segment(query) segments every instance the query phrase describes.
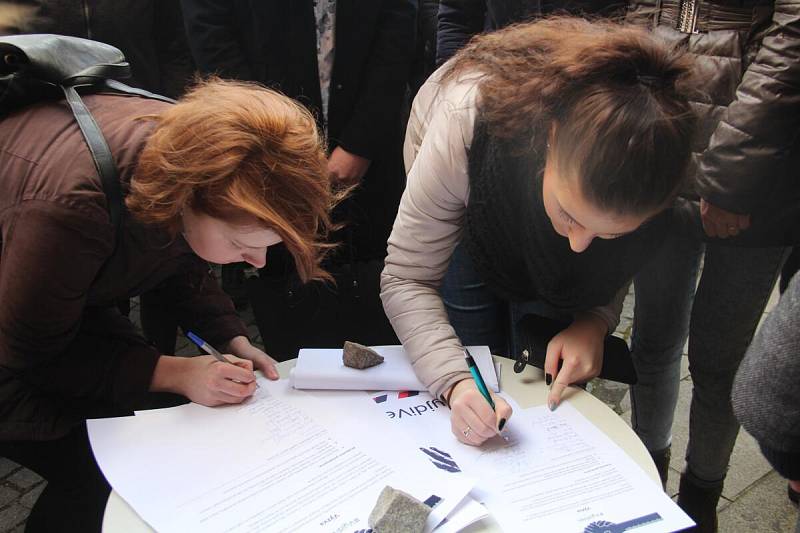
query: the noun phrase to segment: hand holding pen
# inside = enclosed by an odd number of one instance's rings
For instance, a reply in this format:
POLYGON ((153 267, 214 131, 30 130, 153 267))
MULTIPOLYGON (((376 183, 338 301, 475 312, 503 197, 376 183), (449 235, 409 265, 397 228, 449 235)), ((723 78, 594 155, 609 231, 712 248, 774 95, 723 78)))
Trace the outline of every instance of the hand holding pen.
POLYGON ((252 395, 257 387, 252 361, 231 355, 224 355, 194 333, 187 331, 187 336, 204 351, 210 355, 213 359, 197 357, 192 358, 195 362, 193 376, 187 376, 187 380, 194 384, 187 396, 194 402, 209 406, 236 403, 240 403, 252 395))
POLYGON ((477 446, 498 434, 504 427, 512 413, 512 409, 504 399, 498 396, 493 396, 487 387, 474 360, 468 350, 464 349, 466 366, 472 377, 458 382, 453 387, 449 397, 451 412, 451 428, 453 433, 461 442, 471 445, 477 446))

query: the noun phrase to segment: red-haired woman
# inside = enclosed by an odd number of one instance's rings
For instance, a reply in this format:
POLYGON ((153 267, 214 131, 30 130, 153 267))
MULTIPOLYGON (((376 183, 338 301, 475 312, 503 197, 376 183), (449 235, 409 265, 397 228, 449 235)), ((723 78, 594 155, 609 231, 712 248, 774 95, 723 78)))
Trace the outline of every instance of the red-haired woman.
POLYGON ((175 105, 128 95, 96 94, 85 98, 115 157, 128 211, 117 236, 108 216, 108 202, 77 124, 64 102, 38 104, 5 118, 0 125, 0 231, 0 454, 31 468, 49 481, 28 519, 28 531, 97 531, 109 488, 95 464, 87 442, 85 418, 123 414, 145 405, 155 391, 171 392, 208 406, 242 402, 255 391, 255 368, 271 379, 278 379, 273 360, 252 344, 228 297, 221 291, 206 262, 225 263, 244 261, 258 267, 264 266, 268 247, 282 241, 288 245, 303 280, 327 278, 319 263, 327 246, 322 242, 330 224, 329 211, 337 199, 330 189, 324 149, 312 115, 286 97, 256 85, 213 80, 199 85, 175 105), (114 302, 155 288, 184 329, 191 329, 229 355, 236 365, 221 364, 210 356, 178 357, 157 352, 116 309, 114 302))
POLYGON ((450 405, 452 430, 458 440, 477 446, 498 432, 512 412, 507 403, 497 397, 495 414, 476 388, 464 360, 462 345, 487 344, 498 354, 514 353, 512 328, 515 310, 522 307, 573 321, 548 346, 545 369, 552 409, 568 385, 595 377, 601 368, 604 338, 617 324, 625 289, 633 275, 658 248, 673 223, 671 207, 689 160, 694 118, 681 85, 689 71, 688 59, 660 44, 643 29, 563 17, 515 26, 476 38, 429 79, 416 96, 407 132, 405 150, 408 181, 390 239, 381 292, 384 307, 422 382, 450 405))

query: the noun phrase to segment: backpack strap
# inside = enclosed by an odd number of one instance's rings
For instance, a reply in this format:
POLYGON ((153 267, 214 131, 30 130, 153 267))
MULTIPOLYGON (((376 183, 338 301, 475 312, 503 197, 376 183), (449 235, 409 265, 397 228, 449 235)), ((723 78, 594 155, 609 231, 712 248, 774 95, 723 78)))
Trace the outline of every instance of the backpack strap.
POLYGON ((74 86, 62 85, 63 92, 77 122, 91 154, 96 168, 101 180, 102 186, 107 199, 108 208, 111 222, 115 229, 115 247, 120 238, 124 211, 118 171, 109 147, 97 123, 78 93, 74 86))
MULTIPOLYGON (((105 73, 102 69, 110 65, 100 65, 96 72, 100 74, 99 79, 84 72, 75 77, 65 81, 61 86, 67 102, 70 107, 91 154, 103 188, 107 201, 110 219, 115 232, 115 248, 121 237, 124 215, 123 196, 119 180, 119 173, 112 154, 103 134, 93 116, 84 103, 75 86, 69 82, 89 78, 96 81, 103 80, 105 73)), ((133 88, 114 80, 105 78, 103 83, 112 90, 155 99, 171 103, 175 100, 140 89, 133 88)))

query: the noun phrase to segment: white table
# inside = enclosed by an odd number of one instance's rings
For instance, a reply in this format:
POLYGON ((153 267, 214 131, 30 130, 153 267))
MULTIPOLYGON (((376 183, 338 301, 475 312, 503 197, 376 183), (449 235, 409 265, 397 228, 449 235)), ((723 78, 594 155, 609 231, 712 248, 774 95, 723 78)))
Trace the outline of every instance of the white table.
MULTIPOLYGON (((571 404, 626 452, 656 483, 660 484, 658 473, 647 450, 633 431, 616 413, 590 394, 578 388, 571 387, 565 393, 563 399, 571 404)), ((546 403, 547 388, 540 370, 530 366, 520 375, 513 372, 513 361, 505 358, 494 357, 502 366, 501 376, 502 390, 514 398, 523 408, 540 405, 546 403)), ((102 529, 103 533, 144 533, 153 531, 116 492, 112 491, 107 504, 102 529)), ((470 533, 492 533, 501 531, 491 516, 465 529, 470 533)), ((281 377, 287 377, 290 369, 294 366, 295 360, 281 362, 278 367, 281 377)))

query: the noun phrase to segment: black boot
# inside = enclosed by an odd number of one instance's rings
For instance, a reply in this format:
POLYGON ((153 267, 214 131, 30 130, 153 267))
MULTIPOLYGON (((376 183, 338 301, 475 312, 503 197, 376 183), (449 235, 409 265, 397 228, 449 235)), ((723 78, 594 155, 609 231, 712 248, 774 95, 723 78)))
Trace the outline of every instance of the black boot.
POLYGON ((723 482, 710 486, 699 486, 694 477, 688 470, 681 475, 678 499, 678 505, 697 523, 696 527, 686 530, 698 533, 717 533, 718 525, 716 508, 722 492, 723 482))
POLYGON ((666 486, 668 478, 671 454, 671 447, 668 446, 667 448, 656 451, 650 451, 650 454, 658 472, 662 485, 662 489, 666 491, 666 486))

